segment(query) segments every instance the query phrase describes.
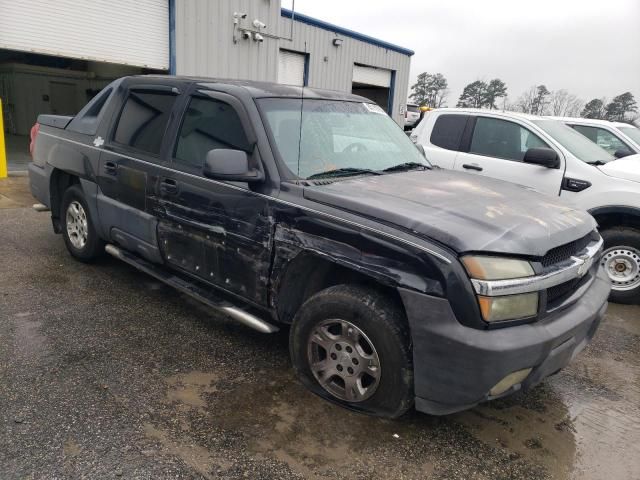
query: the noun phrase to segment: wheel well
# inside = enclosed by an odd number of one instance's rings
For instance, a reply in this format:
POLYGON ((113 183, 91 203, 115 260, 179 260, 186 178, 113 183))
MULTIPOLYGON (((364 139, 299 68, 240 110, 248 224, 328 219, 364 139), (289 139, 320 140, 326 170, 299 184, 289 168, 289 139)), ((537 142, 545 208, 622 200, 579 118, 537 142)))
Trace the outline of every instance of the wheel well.
POLYGON ((72 185, 81 183, 78 177, 58 169, 54 169, 51 174, 50 181, 50 198, 51 214, 55 233, 60 233, 60 226, 59 222, 62 198, 66 190, 72 185))
POLYGON ((396 301, 404 313, 404 306, 396 289, 382 283, 367 275, 312 254, 301 253, 289 263, 277 290, 277 301, 276 308, 279 320, 285 323, 292 323, 297 312, 304 302, 316 293, 329 287, 342 284, 355 284, 367 286, 380 292, 396 301))
POLYGON ((596 212, 592 213, 598 224, 600 230, 603 230, 614 227, 626 227, 640 230, 640 212, 636 213, 620 211, 611 211, 613 212, 600 213, 596 212))

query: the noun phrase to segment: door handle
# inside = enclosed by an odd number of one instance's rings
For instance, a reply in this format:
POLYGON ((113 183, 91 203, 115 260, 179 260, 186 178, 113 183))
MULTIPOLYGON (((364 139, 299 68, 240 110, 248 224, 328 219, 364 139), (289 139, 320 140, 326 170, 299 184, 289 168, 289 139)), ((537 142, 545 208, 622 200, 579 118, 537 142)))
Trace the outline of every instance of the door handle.
POLYGON ((178 193, 178 188, 177 183, 176 181, 172 179, 166 178, 161 181, 160 185, 160 189, 162 193, 166 194, 173 195, 178 193))
POLYGON ((483 168, 477 164, 463 164, 462 166, 463 168, 468 170, 483 171, 483 168))
POLYGON ((111 175, 116 175, 117 173, 117 164, 113 162, 106 162, 104 165, 104 170, 106 174, 111 175))

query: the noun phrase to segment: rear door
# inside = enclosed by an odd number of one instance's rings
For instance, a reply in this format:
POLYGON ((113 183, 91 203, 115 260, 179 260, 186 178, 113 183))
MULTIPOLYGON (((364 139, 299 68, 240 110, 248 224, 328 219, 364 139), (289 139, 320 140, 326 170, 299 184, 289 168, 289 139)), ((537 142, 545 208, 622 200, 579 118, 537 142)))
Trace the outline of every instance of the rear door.
POLYGON ((453 169, 470 116, 465 114, 450 114, 436 112, 438 113, 427 113, 424 119, 420 123, 417 128, 417 132, 411 135, 412 139, 423 146, 428 160, 432 163, 446 169, 453 169))
POLYGON ((154 85, 132 84, 125 90, 121 110, 116 113, 110 132, 106 139, 98 138, 96 142, 104 142, 97 178, 100 189, 98 196, 98 209, 100 221, 111 240, 154 261, 161 261, 158 253, 156 233, 156 220, 147 198, 149 186, 153 187, 167 163, 163 158, 163 144, 166 132, 179 96, 177 88, 164 85, 154 85))
POLYGON ((492 117, 474 116, 471 121, 470 135, 463 140, 462 151, 457 156, 455 162, 455 169, 476 174, 483 175, 519 184, 543 193, 554 195, 559 195, 561 185, 564 174, 564 157, 557 149, 553 148, 539 136, 524 125, 510 120, 492 117), (561 161, 560 168, 549 168, 523 162, 524 155, 529 148, 551 148, 557 152, 561 161))
POLYGON ((255 165, 260 161, 254 134, 239 101, 234 97, 223 93, 206 92, 195 94, 189 98, 186 110, 170 131, 177 131, 176 139, 169 152, 171 159, 171 170, 166 170, 156 179, 155 192, 157 200, 155 211, 159 219, 158 233, 162 254, 170 266, 196 276, 225 290, 259 304, 266 304, 271 252, 272 222, 267 198, 253 193, 248 183, 219 181, 204 177, 202 173, 207 151, 218 148, 244 150, 255 165))

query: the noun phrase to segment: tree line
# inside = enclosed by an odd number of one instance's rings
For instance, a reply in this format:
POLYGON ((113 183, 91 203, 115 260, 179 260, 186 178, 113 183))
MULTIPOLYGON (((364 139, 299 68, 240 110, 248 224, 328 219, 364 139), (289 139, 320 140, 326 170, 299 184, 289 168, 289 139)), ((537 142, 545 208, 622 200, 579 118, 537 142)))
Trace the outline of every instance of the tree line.
MULTIPOLYGON (((585 103, 582 99, 565 89, 550 90, 544 85, 534 85, 524 92, 513 102, 509 101, 506 83, 497 77, 488 81, 476 80, 465 86, 457 102, 455 107, 472 108, 499 109, 538 115, 545 115, 588 118, 630 122, 638 118, 638 106, 632 92, 625 92, 615 97, 610 101, 605 98, 595 98, 585 103)), ((418 76, 415 84, 411 86, 410 98, 419 105, 434 108, 445 107, 450 92, 447 79, 440 73, 432 74, 424 72, 418 76)))

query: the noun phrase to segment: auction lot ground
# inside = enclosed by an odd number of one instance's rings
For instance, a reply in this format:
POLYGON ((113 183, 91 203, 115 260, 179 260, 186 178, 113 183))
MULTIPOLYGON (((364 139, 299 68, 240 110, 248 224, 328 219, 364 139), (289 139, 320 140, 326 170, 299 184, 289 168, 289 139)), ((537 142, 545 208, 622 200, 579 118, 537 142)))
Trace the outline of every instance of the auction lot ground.
POLYGON ((414 413, 396 422, 369 418, 340 409, 309 394, 293 377, 288 357, 287 330, 268 337, 235 324, 116 260, 107 259, 95 265, 83 265, 69 258, 61 238, 51 232, 49 213, 37 213, 29 208, 34 201, 26 192, 26 178, 0 179, 0 478, 290 478, 581 479, 640 479, 640 307, 612 305, 593 343, 564 371, 529 392, 445 418, 414 413))

